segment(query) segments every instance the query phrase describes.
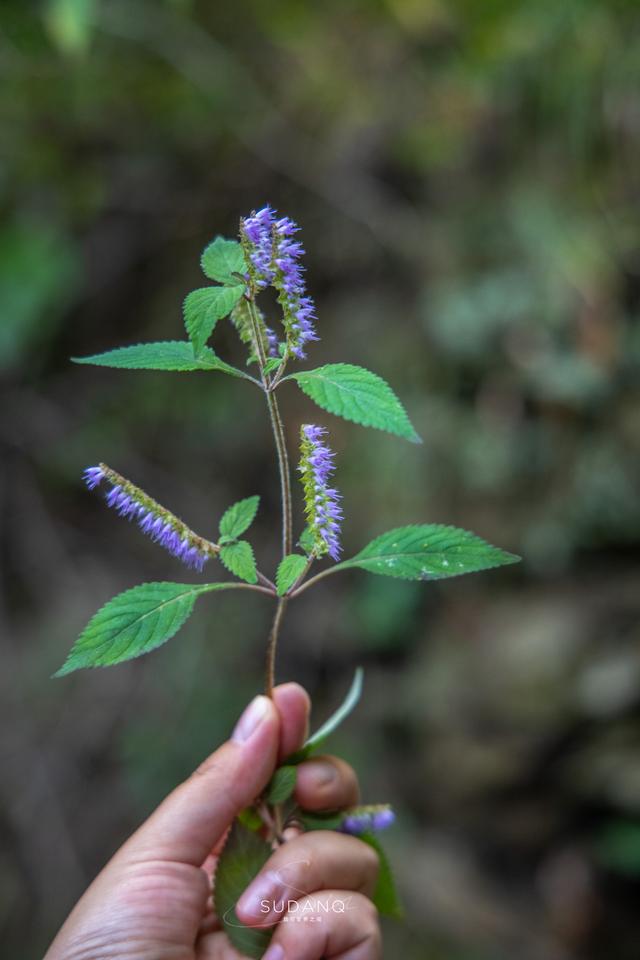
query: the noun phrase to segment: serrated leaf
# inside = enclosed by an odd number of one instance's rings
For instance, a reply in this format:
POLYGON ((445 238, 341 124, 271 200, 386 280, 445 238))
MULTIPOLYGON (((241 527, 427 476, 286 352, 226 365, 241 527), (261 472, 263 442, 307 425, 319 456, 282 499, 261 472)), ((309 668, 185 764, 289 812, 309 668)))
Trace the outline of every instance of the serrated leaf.
POLYGON ((303 572, 308 562, 306 557, 296 554, 289 554, 283 558, 278 567, 276 577, 276 585, 278 596, 284 595, 297 580, 303 572))
POLYGON ((246 888, 259 872, 271 854, 271 847, 257 833, 247 828, 235 819, 217 863, 214 882, 214 901, 215 911, 231 943, 242 955, 259 960, 266 950, 273 931, 246 927, 239 921, 235 912, 235 906, 246 888))
POLYGON ((362 691, 363 669, 358 667, 355 672, 351 686, 344 700, 340 706, 331 716, 314 734, 309 737, 301 749, 287 759, 288 764, 299 763, 322 746, 326 740, 351 713, 359 701, 362 691))
POLYGON ((423 580, 442 579, 518 562, 520 558, 493 546, 471 532, 450 526, 436 524, 404 526, 391 530, 377 537, 354 557, 337 565, 341 569, 359 567, 373 573, 410 580, 423 580))
POLYGON ((206 346, 196 358, 192 342, 186 341, 161 341, 122 347, 99 354, 83 357, 72 357, 72 361, 79 364, 86 364, 123 369, 140 369, 182 372, 201 370, 218 370, 240 378, 248 379, 246 374, 221 360, 206 346))
POLYGON ((195 355, 199 355, 213 331, 218 320, 228 315, 242 296, 244 289, 243 285, 199 288, 188 294, 184 301, 183 310, 186 330, 193 344, 195 355))
POLYGON ((238 284, 238 277, 233 274, 244 275, 248 269, 240 243, 217 236, 205 249, 201 257, 201 267, 206 276, 211 279, 227 285, 234 286, 238 284))
POLYGON ((422 441, 414 429, 401 403, 389 385, 379 376, 364 368, 349 364, 339 363, 324 366, 313 370, 290 374, 286 379, 295 379, 304 393, 312 399, 322 408, 334 414, 362 425, 380 429, 418 443, 422 441))
POLYGON ((174 636, 192 612, 195 600, 201 593, 228 588, 229 584, 192 585, 167 582, 141 584, 118 595, 103 606, 90 621, 74 645, 66 661, 54 676, 59 677, 81 668, 113 665, 137 657, 158 647, 174 636))
POLYGON ((388 916, 397 919, 403 919, 404 911, 396 886, 392 870, 384 849, 377 836, 371 833, 361 834, 359 838, 370 846, 377 852, 379 860, 379 870, 375 889, 371 898, 379 913, 384 916, 388 916))
POLYGON ((236 576, 245 581, 252 584, 257 583, 257 572, 255 560, 252 547, 247 541, 239 541, 228 545, 223 546, 220 551, 220 558, 225 567, 236 576))
POLYGON ((267 788, 266 792, 266 796, 268 803, 274 805, 284 803, 293 793, 295 789, 297 774, 297 769, 295 765, 286 765, 280 767, 275 771, 267 788))
POLYGON ((227 509, 220 520, 219 529, 221 535, 234 539, 244 533, 254 521, 259 505, 260 497, 256 495, 242 500, 235 503, 227 509))

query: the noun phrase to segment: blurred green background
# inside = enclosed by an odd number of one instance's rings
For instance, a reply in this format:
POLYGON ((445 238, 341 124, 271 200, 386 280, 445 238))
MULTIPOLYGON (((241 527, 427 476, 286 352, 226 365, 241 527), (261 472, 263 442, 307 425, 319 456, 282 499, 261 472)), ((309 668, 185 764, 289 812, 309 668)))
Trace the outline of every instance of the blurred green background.
MULTIPOLYGON (((415 960, 637 960, 640 937, 640 582, 638 578, 640 410, 640 11, 635 0, 349 0, 210 3, 181 0, 64 0, 35 4, 4 0, 0 12, 0 228, 1 526, 0 924, 4 955, 35 960, 83 888, 129 831, 228 731, 243 703, 260 685, 269 602, 226 595, 203 600, 185 630, 154 655, 116 668, 49 681, 86 619, 112 594, 144 580, 189 578, 177 562, 114 516, 79 481, 83 467, 105 459, 206 535, 232 500, 258 492, 263 496, 255 537, 262 567, 273 569, 277 556, 278 489, 265 411, 256 392, 225 376, 128 373, 71 366, 67 358, 142 340, 182 337, 181 300, 201 282, 198 254, 215 233, 234 235, 239 215, 267 202, 301 222, 322 340, 309 354, 309 367, 337 359, 367 365, 395 385, 425 443, 419 448, 319 413, 290 386, 281 390, 291 445, 301 420, 311 415, 330 427, 345 504, 347 553, 389 527, 417 520, 463 525, 524 557, 523 565, 438 585, 412 585, 354 572, 327 582, 292 606, 281 643, 279 677, 302 681, 314 696, 316 721, 337 705, 358 662, 366 666, 365 700, 332 745, 359 767, 365 800, 394 802, 400 821, 387 838, 407 906, 407 924, 386 927, 387 956, 415 960)), ((215 349, 241 364, 241 348, 228 324, 219 324, 215 349)))

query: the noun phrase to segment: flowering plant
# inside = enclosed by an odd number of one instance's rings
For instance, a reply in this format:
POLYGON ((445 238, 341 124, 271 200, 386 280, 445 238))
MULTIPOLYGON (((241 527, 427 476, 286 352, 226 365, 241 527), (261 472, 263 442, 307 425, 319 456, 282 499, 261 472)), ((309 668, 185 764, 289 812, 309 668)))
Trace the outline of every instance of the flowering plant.
MULTIPOLYGON (((188 619, 199 596, 219 590, 243 589, 269 596, 277 605, 267 645, 265 693, 272 695, 278 637, 287 605, 324 577, 352 568, 408 580, 436 580, 510 563, 518 559, 466 531, 438 524, 406 525, 381 534, 352 557, 341 561, 341 497, 330 480, 335 469, 325 427, 308 423, 301 426, 299 471, 303 495, 305 523, 294 550, 292 496, 288 450, 276 393, 284 382, 293 382, 322 409, 362 425, 381 429, 413 442, 421 442, 399 400, 385 381, 363 367, 341 363, 286 374, 290 364, 305 358, 308 345, 317 339, 315 306, 306 289, 297 224, 267 206, 240 221, 239 242, 218 237, 204 250, 200 265, 212 284, 189 293, 183 304, 188 340, 138 344, 75 360, 100 366, 171 371, 216 371, 247 381, 263 393, 268 407, 278 461, 282 504, 282 558, 272 579, 258 568, 251 543, 244 537, 260 507, 257 495, 236 502, 222 515, 216 541, 198 534, 136 485, 105 464, 89 467, 83 476, 89 489, 105 488, 107 505, 129 520, 188 567, 201 571, 209 560, 217 558, 236 579, 194 584, 167 582, 141 584, 111 599, 88 623, 56 676, 67 674, 79 668, 111 665, 146 653, 170 639, 188 619), (218 321, 229 316, 248 352, 247 369, 237 368, 220 359, 207 343, 218 321), (280 326, 274 331, 257 303, 260 293, 273 287, 281 311, 280 326), (311 576, 311 568, 327 557, 334 563, 311 576)), ((318 748, 358 702, 362 673, 358 671, 342 707, 277 770, 263 795, 235 821, 218 864, 215 883, 216 911, 236 948, 250 956, 262 956, 270 932, 243 928, 232 911, 239 894, 268 858, 272 845, 283 842, 284 828, 294 821, 306 829, 340 829, 358 835, 377 848, 382 863, 374 902, 382 912, 397 914, 399 907, 388 865, 375 834, 394 820, 389 805, 361 806, 338 815, 312 816, 294 805, 296 766, 318 748)))

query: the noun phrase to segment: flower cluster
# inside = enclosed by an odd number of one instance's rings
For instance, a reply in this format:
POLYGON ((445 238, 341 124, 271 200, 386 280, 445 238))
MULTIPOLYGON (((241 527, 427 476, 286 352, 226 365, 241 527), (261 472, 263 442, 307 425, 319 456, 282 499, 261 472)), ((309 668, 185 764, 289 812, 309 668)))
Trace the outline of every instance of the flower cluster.
POLYGON ((111 486, 106 495, 107 505, 115 509, 120 516, 130 519, 135 519, 141 530, 187 566, 201 571, 204 564, 217 550, 216 545, 208 542, 191 531, 184 523, 148 496, 140 489, 104 464, 86 469, 82 477, 91 491, 105 481, 111 486))
POLYGON ((395 822, 395 815, 389 804, 379 804, 356 807, 346 813, 341 825, 342 832, 357 835, 384 830, 395 822))
POLYGON ((301 457, 299 469, 303 485, 305 502, 305 514, 309 530, 314 538, 314 550, 317 556, 327 553, 335 560, 339 559, 340 549, 340 522, 342 518, 342 512, 339 505, 340 493, 329 485, 329 478, 334 469, 334 454, 322 440, 327 431, 319 426, 307 424, 301 427, 301 457))
POLYGON ((307 294, 300 259, 304 253, 303 245, 293 238, 300 228, 288 217, 277 219, 275 213, 268 205, 241 221, 241 236, 247 252, 252 279, 258 289, 271 285, 277 290, 279 303, 283 311, 283 323, 286 334, 286 351, 299 359, 305 357, 305 344, 318 339, 313 322, 316 317, 313 300, 307 294))

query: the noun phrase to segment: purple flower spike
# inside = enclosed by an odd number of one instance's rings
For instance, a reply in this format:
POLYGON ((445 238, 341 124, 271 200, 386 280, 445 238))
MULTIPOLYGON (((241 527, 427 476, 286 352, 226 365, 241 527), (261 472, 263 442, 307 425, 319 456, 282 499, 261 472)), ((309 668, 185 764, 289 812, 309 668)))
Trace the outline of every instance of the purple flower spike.
POLYGON ((149 497, 140 489, 105 465, 87 468, 84 472, 83 477, 89 489, 95 489, 104 479, 111 485, 105 496, 106 504, 115 510, 121 516, 130 519, 135 519, 140 529, 144 533, 189 567, 201 570, 216 547, 196 535, 180 520, 149 497))
POLYGON ((329 485, 329 478, 334 469, 334 454, 323 441, 326 431, 323 427, 308 424, 301 427, 301 459, 299 469, 302 477, 305 499, 305 513, 308 525, 315 538, 314 549, 317 557, 327 553, 336 561, 339 557, 341 548, 340 543, 340 526, 343 515, 339 505, 340 495, 338 491, 329 485))
POLYGON ((395 814, 389 805, 369 805, 356 807, 346 814, 342 822, 341 828, 343 832, 358 836, 365 833, 378 832, 387 828, 395 822, 395 814))
POLYGON ((283 323, 286 334, 286 345, 288 353, 298 358, 304 358, 306 343, 319 339, 313 323, 316 318, 314 303, 306 292, 303 267, 299 261, 305 252, 301 243, 291 238, 299 229, 298 225, 288 217, 277 219, 274 211, 268 205, 241 222, 241 232, 246 242, 255 285, 259 290, 271 284, 278 291, 278 299, 283 311, 283 323))

